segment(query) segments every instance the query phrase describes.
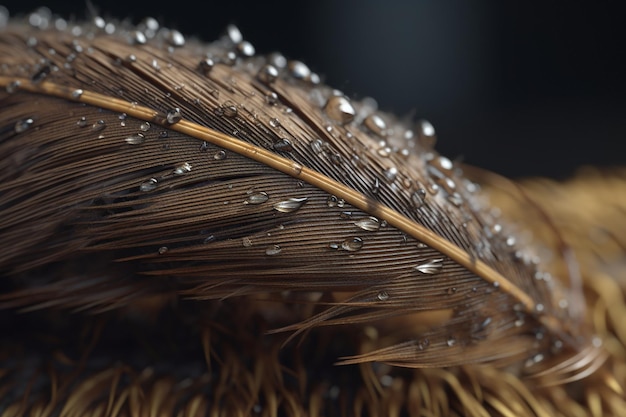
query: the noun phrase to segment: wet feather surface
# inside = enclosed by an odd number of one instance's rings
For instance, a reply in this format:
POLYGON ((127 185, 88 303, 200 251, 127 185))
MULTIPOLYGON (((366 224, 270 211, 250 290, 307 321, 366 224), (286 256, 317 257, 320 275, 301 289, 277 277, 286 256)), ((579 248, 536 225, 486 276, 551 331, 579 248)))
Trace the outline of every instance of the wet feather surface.
MULTIPOLYGON (((503 399, 466 394, 455 383, 492 374, 534 378, 558 392, 563 383, 588 376, 604 364, 607 354, 582 307, 573 301, 582 299, 582 291, 565 268, 558 277, 537 247, 522 240, 518 224, 507 226, 460 167, 434 150, 434 128, 422 120, 411 126, 377 110, 371 101, 355 102, 326 86, 301 62, 289 61, 280 55, 255 56, 253 48, 233 26, 220 41, 205 45, 147 20, 135 28, 120 23, 113 31, 97 19, 94 24, 71 26, 66 30, 41 29, 18 22, 3 27, 0 42, 1 124, 0 230, 4 238, 0 266, 5 279, 0 306, 26 321, 49 310, 88 330, 95 322, 124 323, 128 314, 139 326, 168 314, 161 339, 193 340, 194 366, 208 368, 204 375, 184 376, 184 370, 170 377, 205 392, 197 395, 149 372, 128 381, 122 368, 102 368, 55 398, 55 394, 7 403, 6 410, 42 407, 79 414, 88 409, 138 416, 140 407, 194 413, 199 410, 297 414, 361 414, 405 403, 406 413, 457 414, 481 415, 487 408, 506 415, 503 399), (318 377, 300 356, 308 354, 334 369, 318 377), (98 403, 102 390, 84 393, 98 381, 115 388, 108 401, 98 403), (241 404, 216 381, 228 380, 248 396, 241 404), (355 370, 344 396, 331 390, 355 370), (149 386, 153 393, 136 400, 138 386, 149 386), (275 367, 272 378, 263 378, 262 366, 275 367), (440 396, 452 390, 455 400, 445 405, 440 396), (292 388, 282 384, 285 377, 296 379, 292 388), (430 378, 437 394, 425 392, 430 378), (328 340, 344 332, 344 343, 328 340)), ((103 341, 93 357, 106 358, 106 346, 118 343, 114 334, 92 330, 89 337, 103 341)), ((520 413, 540 416, 546 406, 525 400, 520 413)), ((525 396, 524 382, 511 382, 503 391, 525 396)), ((154 346, 155 357, 168 357, 167 347, 154 346)), ((84 342, 56 343, 60 349, 72 349, 84 342)), ((151 344, 161 336, 156 332, 145 336, 144 344, 151 344)), ((17 379, 24 368, 7 371, 17 379)), ((77 352, 84 361, 89 361, 88 351, 77 352)))

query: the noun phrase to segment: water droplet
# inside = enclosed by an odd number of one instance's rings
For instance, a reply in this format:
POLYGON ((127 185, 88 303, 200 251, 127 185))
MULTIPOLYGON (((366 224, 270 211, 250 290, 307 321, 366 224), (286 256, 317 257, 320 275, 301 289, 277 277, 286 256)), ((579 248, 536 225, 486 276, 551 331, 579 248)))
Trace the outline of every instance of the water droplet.
POLYGON ((222 150, 220 150, 216 152, 213 157, 216 160, 222 160, 226 159, 227 156, 226 151, 222 150))
POLYGON ((242 244, 244 247, 248 247, 252 246, 252 242, 250 238, 248 237, 244 237, 242 240, 242 244))
POLYGON ((356 113, 354 108, 348 99, 342 96, 332 96, 325 105, 324 110, 330 119, 341 124, 345 124, 349 123, 354 120, 356 113))
POLYGON ((447 292, 448 295, 451 295, 456 293, 457 292, 457 288, 455 287, 452 287, 448 288, 446 292, 447 292))
POLYGON ((296 211, 301 208, 308 199, 306 196, 302 198, 291 198, 275 203, 273 206, 274 209, 280 212, 286 213, 290 213, 296 211))
POLYGON ((268 92, 265 96, 265 100, 268 105, 274 106, 278 104, 278 95, 274 92, 268 92))
POLYGON ((374 232, 379 230, 381 225, 378 219, 374 217, 367 217, 369 218, 362 219, 355 222, 354 221, 354 225, 366 231, 374 232))
POLYGON ((72 97, 75 99, 79 99, 83 94, 83 90, 81 89, 75 89, 72 93, 72 97))
POLYGON ((377 154, 382 157, 389 157, 392 152, 392 150, 389 146, 383 145, 385 146, 381 146, 377 151, 377 154))
POLYGON ((380 189, 380 182, 378 178, 376 178, 375 177, 374 182, 371 188, 371 192, 373 195, 377 195, 379 193, 380 189))
POLYGON ((172 173, 178 176, 186 174, 190 172, 192 168, 192 165, 186 162, 175 167, 172 173))
POLYGON ((27 118, 25 119, 19 120, 19 121, 15 123, 14 128, 15 133, 21 133, 25 131, 33 125, 34 121, 32 118, 27 118))
POLYGON ((168 252, 168 248, 165 246, 163 246, 159 248, 158 251, 159 254, 166 254, 164 253, 168 252))
POLYGON ((360 250, 363 246, 363 240, 359 237, 353 237, 343 241, 341 244, 341 248, 344 250, 353 252, 356 251, 360 250))
POLYGON ((16 92, 20 87, 21 86, 21 82, 18 80, 17 80, 9 83, 6 87, 6 92, 11 94, 12 93, 16 92))
POLYGON ((228 25, 226 29, 226 33, 228 37, 233 44, 237 44, 243 41, 243 36, 237 26, 231 24, 229 25, 228 25))
POLYGON ((167 138, 169 135, 168 131, 164 130, 163 130, 159 132, 159 138, 167 138))
POLYGON ((385 301, 389 299, 389 294, 385 291, 380 291, 377 295, 377 299, 380 301, 385 301))
POLYGON ((415 208, 419 208, 423 206, 425 202, 426 194, 426 190, 422 188, 421 188, 411 194, 411 200, 415 208))
POLYGON ((269 125, 274 128, 276 128, 280 126, 281 124, 279 120, 280 119, 275 118, 271 118, 269 121, 269 125))
POLYGON ((434 147, 436 140, 436 135, 435 130, 432 124, 426 120, 420 120, 417 125, 418 136, 420 141, 423 146, 430 148, 434 147))
POLYGON ((273 246, 269 246, 265 251, 266 255, 270 256, 274 256, 280 254, 282 250, 282 248, 278 245, 271 245, 273 246))
POLYGON ((155 178, 150 178, 150 179, 144 182, 140 185, 140 191, 144 192, 148 192, 153 190, 157 188, 158 182, 159 181, 155 178))
POLYGON ((179 108, 173 108, 168 111, 166 115, 166 122, 169 124, 174 124, 178 122, 182 119, 181 112, 179 108))
POLYGON ((144 45, 147 41, 147 39, 144 33, 138 30, 136 30, 131 32, 130 42, 133 44, 140 45, 144 45))
POLYGON ((373 133, 384 138, 387 134, 387 127, 385 121, 379 116, 375 114, 371 114, 364 119, 363 123, 367 129, 368 129, 373 133))
POLYGON ((161 68, 157 60, 156 59, 152 59, 151 64, 152 68, 156 71, 160 71, 161 69, 161 68))
POLYGON ((289 61, 288 65, 288 69, 291 76, 297 79, 304 80, 309 79, 311 72, 307 65, 300 61, 289 61))
POLYGON ((420 350, 421 351, 426 349, 430 344, 430 343, 429 339, 425 338, 418 340, 417 345, 418 350, 420 350))
POLYGON ((388 182, 392 182, 396 179, 398 172, 397 168, 395 167, 391 167, 389 168, 384 170, 383 173, 385 177, 385 178, 388 182))
POLYGON ((232 118, 236 117, 238 113, 238 109, 236 104, 231 101, 226 101, 222 106, 222 113, 225 117, 232 118))
POLYGON ((544 305, 540 303, 537 303, 535 307, 535 312, 540 313, 542 313, 545 309, 544 305))
POLYGON ((151 126, 149 122, 143 122, 139 127, 142 132, 145 132, 149 130, 151 126))
POLYGON ((77 126, 82 128, 87 126, 88 124, 87 120, 85 116, 83 116, 78 120, 76 124, 77 126))
POLYGON ((514 247, 516 243, 516 241, 515 237, 511 236, 509 236, 506 240, 506 245, 510 247, 514 247))
POLYGON ((239 55, 246 57, 250 57, 254 56, 255 52, 255 48, 254 47, 250 42, 246 41, 242 41, 237 44, 236 48, 239 55))
POLYGON ((345 200, 337 198, 336 196, 332 195, 328 197, 327 202, 327 206, 331 208, 334 207, 343 207, 345 204, 345 200))
POLYGON ((279 74, 278 69, 274 66, 269 64, 262 67, 259 71, 257 75, 258 79, 262 82, 266 84, 270 84, 276 80, 279 74))
POLYGON ((214 60, 210 58, 206 58, 202 60, 201 60, 199 64, 199 67, 200 71, 206 75, 212 70, 215 64, 214 60))
POLYGON ((447 346, 452 347, 456 345, 456 339, 453 337, 449 337, 446 342, 447 346))
POLYGON ((442 257, 437 259, 429 260, 425 262, 418 264, 415 268, 417 271, 423 274, 435 274, 441 271, 443 267, 443 261, 442 257))
POLYGON ((105 129, 106 127, 106 123, 104 120, 100 119, 92 125, 92 130, 95 131, 101 131, 105 129))
POLYGON ((266 192, 252 192, 254 193, 250 194, 244 202, 244 204, 256 205, 264 203, 270 198, 266 192))
POLYGON ((169 30, 167 33, 166 40, 171 46, 176 47, 180 47, 184 46, 185 42, 185 38, 184 37, 179 31, 175 30, 169 30))
POLYGON ((31 76, 31 81, 34 83, 38 83, 44 80, 52 71, 52 67, 49 62, 44 62, 37 65, 35 73, 31 76))
POLYGON ((290 141, 288 139, 282 138, 276 142, 272 145, 273 149, 280 152, 291 152, 294 150, 292 145, 290 141))
POLYGON ((141 144, 145 142, 145 136, 140 133, 136 133, 138 134, 131 135, 125 138, 125 142, 131 145, 136 145, 141 144))

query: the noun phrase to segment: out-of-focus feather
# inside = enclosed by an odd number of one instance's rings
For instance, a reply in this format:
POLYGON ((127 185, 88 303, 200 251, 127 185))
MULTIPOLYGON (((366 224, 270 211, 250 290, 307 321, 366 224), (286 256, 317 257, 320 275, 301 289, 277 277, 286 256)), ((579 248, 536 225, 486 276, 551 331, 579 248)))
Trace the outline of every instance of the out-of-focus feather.
MULTIPOLYGON (((270 416, 283 398, 296 416, 301 392, 309 392, 310 408, 324 401, 309 386, 315 379, 304 371, 301 354, 317 355, 313 348, 293 353, 291 377, 299 379, 294 391, 282 385, 280 349, 286 338, 324 326, 332 329, 309 337, 325 338, 343 324, 347 339, 356 339, 363 325, 366 341, 346 343, 354 350, 340 349, 325 339, 318 346, 342 357, 343 364, 358 364, 366 388, 351 395, 355 409, 370 407, 387 392, 389 403, 446 415, 450 408, 481 416, 494 409, 504 415, 545 415, 550 407, 535 399, 516 378, 497 390, 490 379, 533 375, 543 386, 563 383, 593 374, 608 356, 619 355, 613 345, 605 351, 591 333, 603 322, 580 306, 582 290, 570 281, 574 261, 561 259, 567 233, 550 222, 562 208, 550 204, 540 191, 495 193, 525 207, 524 216, 508 226, 458 166, 433 150, 434 130, 424 121, 411 128, 367 102, 353 102, 325 85, 300 62, 287 61, 281 56, 256 57, 234 29, 220 41, 205 46, 163 27, 146 40, 151 27, 119 25, 114 33, 99 24, 60 30, 10 23, 1 31, 0 102, 0 214, 2 290, 0 306, 7 310, 86 310, 116 322, 120 309, 132 317, 163 309, 181 299, 207 301, 192 319, 181 312, 170 329, 190 320, 201 330, 205 358, 220 362, 222 379, 237 374, 236 389, 229 394, 222 383, 211 387, 216 404, 230 404, 243 397, 248 413, 259 398, 258 379, 266 365, 275 372, 264 388, 270 416), (409 387, 383 387, 369 361, 428 370, 402 373, 409 387), (539 227, 539 241, 525 241, 527 231, 539 227), (506 400, 514 398, 519 407, 507 409, 506 400), (453 404, 443 400, 448 392, 455 392, 453 404), (208 334, 219 334, 217 343, 208 342, 208 334), (259 369, 246 369, 246 357, 259 369), (469 394, 459 381, 476 388, 469 394), (230 328, 219 321, 229 315, 230 328), (268 348, 254 350, 255 342, 268 348), (440 368, 462 366, 448 372, 440 368)), ((78 405, 80 396, 96 403, 101 391, 89 391, 90 383, 117 386, 123 370, 107 370, 91 376, 77 391, 57 394, 78 405)), ((168 382, 140 375, 117 398, 135 397, 137 386, 150 387, 153 410, 168 382)), ((597 394, 613 400, 621 385, 603 373, 597 394)), ((80 314, 78 326, 89 330, 97 318, 80 314)), ((604 229, 602 233, 623 250, 623 238, 604 229)), ((503 200, 505 218, 514 219, 514 210, 503 200)), ((561 409, 576 410, 578 401, 565 402, 561 409)), ((607 330, 600 336, 623 343, 623 332, 614 340, 607 330)), ((560 387, 545 392, 558 399, 560 387)), ((588 269, 581 274, 589 290, 588 269)), ((198 398, 197 408, 210 407, 198 398)), ((191 384, 207 387, 200 378, 191 384)), ((152 349, 159 358, 162 346, 152 349)))

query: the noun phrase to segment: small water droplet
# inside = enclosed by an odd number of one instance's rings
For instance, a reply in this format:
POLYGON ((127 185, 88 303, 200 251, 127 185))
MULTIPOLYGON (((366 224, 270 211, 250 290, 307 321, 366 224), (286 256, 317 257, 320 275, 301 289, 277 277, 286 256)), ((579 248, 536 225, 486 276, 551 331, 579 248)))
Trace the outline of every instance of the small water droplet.
POLYGON ((21 133, 25 131, 33 125, 34 121, 32 118, 27 118, 25 119, 19 120, 19 121, 15 123, 14 128, 15 133, 21 133))
POLYGON ((161 69, 161 68, 157 60, 156 59, 152 59, 151 64, 152 68, 156 71, 160 71, 161 69))
POLYGON ((201 60, 199 64, 199 68, 201 72, 202 72, 206 75, 212 70, 215 64, 215 62, 210 58, 206 58, 202 60, 201 60))
POLYGON ((427 194, 425 189, 421 188, 411 194, 411 200, 415 208, 419 208, 423 206, 425 202, 425 199, 427 194))
POLYGON ((278 95, 274 92, 268 92, 265 96, 265 100, 268 105, 274 106, 278 104, 278 95))
POLYGON ((151 126, 149 122, 143 122, 139 127, 142 132, 145 132, 149 130, 151 126))
POLYGON ((216 152, 213 157, 216 160, 222 160, 226 159, 227 155, 226 151, 222 150, 220 150, 216 152))
POLYGON ((44 80, 52 71, 52 67, 50 63, 46 61, 37 65, 35 73, 31 76, 31 81, 34 83, 38 83, 44 80))
POLYGON ((377 195, 379 193, 380 189, 380 182, 378 178, 376 178, 375 177, 374 182, 371 188, 371 192, 373 195, 377 195))
POLYGON ((301 208, 308 199, 307 197, 297 198, 289 198, 289 199, 278 202, 273 205, 273 208, 279 212, 288 213, 294 212, 301 208))
POLYGON ((422 120, 417 123, 418 136, 422 145, 428 148, 434 147, 436 140, 436 135, 435 130, 432 124, 426 120, 422 120))
POLYGON ((356 113, 354 108, 348 99, 342 96, 332 96, 327 102, 324 108, 324 110, 330 119, 341 124, 345 124, 349 123, 354 120, 356 113))
POLYGON ((142 45, 146 44, 147 40, 147 39, 144 33, 138 30, 135 30, 131 32, 130 40, 131 44, 142 45))
POLYGON ((456 339, 453 337, 449 337, 446 342, 447 346, 452 347, 456 345, 456 339))
POLYGON ((544 305, 540 303, 537 303, 535 307, 535 312, 540 313, 542 313, 545 309, 544 305))
POLYGON ((244 247, 248 247, 252 246, 252 242, 250 238, 248 237, 244 237, 242 240, 242 244, 244 247))
POLYGON ((244 57, 250 57, 254 56, 255 52, 255 48, 254 47, 250 42, 246 41, 240 41, 236 46, 236 47, 238 54, 244 57))
POLYGON ((159 138, 167 138, 169 135, 168 131, 164 130, 163 130, 159 132, 159 138))
POLYGON ((429 260, 419 264, 415 268, 417 271, 423 274, 435 274, 441 271, 443 267, 443 261, 442 257, 437 259, 429 260))
POLYGON ((378 219, 374 217, 367 217, 369 218, 362 219, 355 222, 354 221, 354 225, 366 231, 374 232, 379 230, 381 225, 378 219))
POLYGON ((448 288, 446 292, 447 292, 448 295, 451 295, 456 293, 457 292, 457 288, 455 287, 452 287, 448 288))
POLYGON ((266 192, 252 192, 247 198, 244 202, 244 204, 256 205, 264 203, 270 198, 266 192))
POLYGON ((76 125, 79 127, 83 128, 87 126, 88 124, 87 120, 85 116, 83 116, 77 121, 76 125))
POLYGON ((182 118, 181 112, 179 108, 173 108, 168 111, 166 115, 166 122, 169 124, 174 124, 180 121, 182 118))
POLYGON ((9 83, 6 87, 6 92, 10 94, 15 92, 20 88, 21 84, 22 83, 18 80, 17 80, 9 83))
POLYGON ((186 174, 190 172, 192 168, 192 165, 186 162, 175 167, 172 173, 178 176, 186 174))
POLYGON ((387 134, 387 127, 385 121, 379 116, 375 114, 371 114, 364 119, 363 123, 368 130, 377 135, 384 138, 387 134))
POLYGON ((271 118, 269 121, 269 125, 274 128, 276 128, 280 126, 281 124, 279 119, 275 118, 271 118))
POLYGON ((166 253, 167 251, 168 253, 168 247, 164 246, 163 246, 158 249, 158 253, 161 254, 161 255, 166 253))
POLYGON ((327 202, 327 206, 331 208, 334 207, 343 207, 345 204, 345 200, 337 198, 336 196, 332 195, 328 197, 327 202))
POLYGON ((171 46, 176 47, 181 47, 185 45, 185 39, 183 35, 179 31, 175 30, 169 30, 167 33, 166 40, 171 46))
POLYGON ((425 338, 418 340, 417 345, 418 350, 420 350, 421 351, 426 349, 430 344, 430 343, 429 339, 425 338))
POLYGON ((381 146, 377 151, 377 154, 382 157, 389 157, 392 152, 392 150, 389 146, 383 145, 385 146, 381 146))
POLYGON ((363 240, 359 237, 354 237, 344 240, 341 244, 341 248, 344 250, 353 252, 356 251, 360 250, 363 246, 363 240))
POLYGON ((225 117, 232 118, 236 117, 238 113, 238 109, 236 104, 231 101, 227 101, 221 106, 222 110, 222 113, 225 117))
POLYGON ((257 74, 257 78, 262 82, 266 84, 273 83, 277 78, 279 74, 278 69, 274 66, 269 64, 262 67, 257 74))
POLYGON ((125 138, 125 142, 131 145, 137 145, 141 144, 145 142, 145 136, 140 133, 136 133, 138 134, 131 135, 125 138))
POLYGON ((380 291, 377 295, 377 299, 380 301, 385 301, 389 299, 389 294, 385 291, 380 291))
POLYGON ((265 252, 267 256, 274 256, 280 254, 282 250, 282 248, 278 245, 273 245, 266 248, 265 252))
POLYGON ((153 190, 157 188, 158 182, 159 181, 155 178, 150 178, 150 179, 144 182, 140 185, 140 191, 144 192, 148 192, 153 190))
POLYGON ((388 182, 392 182, 396 179, 398 172, 397 168, 395 167, 391 167, 389 168, 384 170, 383 173, 383 174, 388 182))
POLYGON ((226 33, 228 37, 233 44, 237 44, 243 41, 243 36, 237 26, 236 26, 232 24, 228 25, 226 29, 226 33))
POLYGON ((292 145, 290 141, 289 140, 285 138, 281 138, 276 142, 272 145, 273 149, 280 152, 291 152, 294 150, 292 145))
POLYGON ((307 65, 300 61, 289 61, 287 67, 288 65, 288 70, 290 75, 296 79, 305 80, 310 77, 311 72, 307 65))
POLYGON ((103 120, 101 119, 97 121, 92 125, 92 130, 95 131, 101 131, 105 129, 106 127, 106 122, 103 120))
POLYGON ((81 89, 75 89, 72 93, 72 97, 75 99, 79 99, 83 94, 83 90, 81 89))

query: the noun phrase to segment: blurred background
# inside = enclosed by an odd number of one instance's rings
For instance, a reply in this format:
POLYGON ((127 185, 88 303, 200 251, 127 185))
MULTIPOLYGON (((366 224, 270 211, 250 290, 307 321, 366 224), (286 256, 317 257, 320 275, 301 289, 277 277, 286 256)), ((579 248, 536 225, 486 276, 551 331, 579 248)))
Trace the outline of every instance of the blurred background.
POLYGON ((303 60, 330 85, 355 98, 370 96, 376 99, 380 109, 416 119, 425 117, 434 124, 439 138, 437 149, 445 155, 513 177, 538 175, 564 179, 582 165, 626 165, 626 29, 624 8, 619 1, 590 2, 466 1, 427 0, 419 1, 340 1, 322 0, 314 2, 242 0, 234 1, 128 1, 114 0, 86 2, 15 0, 1 1, 13 16, 31 11, 42 5, 65 17, 83 18, 92 7, 106 17, 127 18, 136 23, 146 16, 153 16, 166 25, 208 41, 220 35, 228 23, 235 23, 261 54, 278 50, 290 58, 303 60))

